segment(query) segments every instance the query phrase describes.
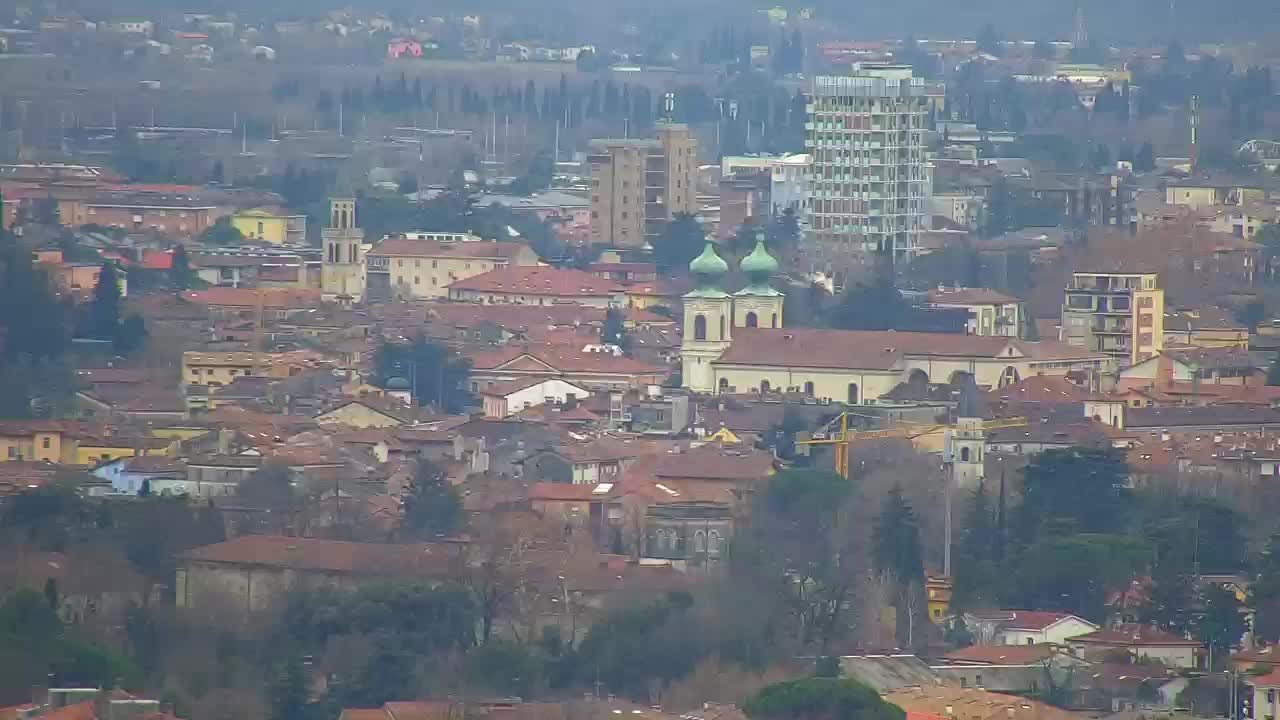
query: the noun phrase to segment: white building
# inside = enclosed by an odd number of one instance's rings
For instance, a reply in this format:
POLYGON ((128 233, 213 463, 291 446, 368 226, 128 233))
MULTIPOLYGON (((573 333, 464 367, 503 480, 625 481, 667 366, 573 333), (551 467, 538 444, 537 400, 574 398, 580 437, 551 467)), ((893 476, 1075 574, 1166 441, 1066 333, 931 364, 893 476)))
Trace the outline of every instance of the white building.
POLYGON ((1020 301, 1016 298, 985 288, 953 288, 939 287, 928 291, 928 305, 934 308, 966 310, 969 315, 966 325, 966 334, 985 336, 1019 337, 1022 320, 1020 316, 1020 301))
POLYGON ((812 238, 857 246, 864 251, 892 250, 896 259, 910 259, 918 250, 919 235, 928 229, 927 208, 931 169, 925 154, 924 134, 930 105, 923 78, 913 77, 911 66, 861 64, 848 76, 818 76, 812 82, 806 127, 806 145, 813 158, 810 192, 809 232, 812 238))
POLYGON ((770 194, 771 214, 777 215, 790 208, 803 222, 809 210, 809 189, 813 160, 811 154, 794 154, 782 155, 724 156, 721 162, 721 177, 728 177, 741 169, 766 170, 770 171, 770 194))
POLYGON ((490 386, 481 391, 484 404, 485 416, 493 418, 506 418, 528 408, 545 404, 562 405, 567 402, 585 399, 591 395, 590 391, 582 386, 559 379, 531 377, 490 386))

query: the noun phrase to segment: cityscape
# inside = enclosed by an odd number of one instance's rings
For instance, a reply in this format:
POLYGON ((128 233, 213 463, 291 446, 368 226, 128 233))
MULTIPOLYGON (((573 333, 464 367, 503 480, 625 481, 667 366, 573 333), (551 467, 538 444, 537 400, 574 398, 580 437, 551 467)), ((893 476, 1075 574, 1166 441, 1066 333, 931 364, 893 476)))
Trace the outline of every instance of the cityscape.
POLYGON ((1280 7, 1266 0, 1219 4, 1099 0, 797 4, 451 1, 433 3, 207 0, 0 0, 0 720, 874 720, 1276 720, 1280 715, 1280 140, 1280 7))

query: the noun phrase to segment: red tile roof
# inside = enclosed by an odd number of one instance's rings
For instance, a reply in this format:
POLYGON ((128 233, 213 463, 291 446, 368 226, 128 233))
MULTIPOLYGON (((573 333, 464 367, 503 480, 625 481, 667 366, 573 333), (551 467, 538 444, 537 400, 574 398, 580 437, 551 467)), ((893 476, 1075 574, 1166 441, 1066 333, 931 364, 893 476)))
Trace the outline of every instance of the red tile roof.
POLYGON ((661 375, 667 371, 663 368, 629 358, 608 353, 583 352, 574 346, 551 345, 547 346, 516 345, 489 351, 474 352, 469 355, 473 370, 517 370, 507 366, 524 357, 532 358, 535 362, 528 371, 532 374, 583 373, 595 373, 619 375, 661 375))
POLYGON ((1011 403, 1029 402, 1052 405, 1076 403, 1095 398, 1094 394, 1065 378, 1060 376, 1037 375, 1028 377, 1012 385, 989 391, 987 399, 989 403, 997 401, 1011 403))
POLYGON ((1128 647, 1133 646, 1186 646, 1201 647, 1200 642, 1175 635, 1165 631, 1145 625, 1133 623, 1119 624, 1111 629, 1096 631, 1088 634, 1070 638, 1070 642, 1075 643, 1128 647))
POLYGON ((451 565, 451 549, 443 545, 396 545, 352 542, 281 536, 244 536, 221 543, 195 548, 182 554, 183 560, 210 563, 252 565, 355 574, 420 576, 437 574, 448 571, 451 565))
POLYGON ((685 452, 665 454, 653 471, 654 475, 660 479, 665 478, 699 480, 723 480, 749 482, 760 481, 770 476, 774 469, 774 458, 772 453, 744 445, 728 445, 722 446, 718 443, 709 443, 685 452))
POLYGON ((403 238, 388 238, 381 241, 370 250, 368 255, 373 256, 441 258, 462 258, 500 260, 509 260, 528 250, 527 246, 520 243, 491 241, 459 242, 443 242, 432 240, 418 240, 403 238))
POLYGON ((542 266, 518 266, 497 269, 489 272, 456 281, 448 286, 452 290, 562 297, 608 297, 622 292, 622 288, 615 282, 583 271, 542 266))
POLYGON ((972 305, 995 304, 1010 304, 1019 302, 1017 298, 986 288, 936 288, 928 291, 928 302, 936 304, 951 304, 972 305))
POLYGON ((528 496, 530 501, 575 502, 586 502, 607 498, 609 493, 596 493, 597 484, 577 484, 541 482, 535 484, 530 488, 528 496))
POLYGON ((1032 645, 975 645, 949 653, 943 656, 945 660, 959 664, 1022 665, 1035 664, 1053 655, 1055 651, 1051 644, 1034 644, 1032 645))
POLYGON ((244 288, 214 287, 203 290, 183 292, 182 297, 189 302, 202 305, 245 307, 256 307, 260 301, 264 308, 291 308, 295 309, 317 307, 322 303, 320 290, 281 288, 270 288, 254 289, 244 288))
POLYGON ((1273 668, 1269 673, 1245 680, 1255 687, 1280 688, 1280 668, 1273 668))
POLYGON ((143 251, 141 258, 137 265, 143 269, 160 270, 169 270, 172 266, 172 251, 164 251, 148 249, 143 251))
POLYGON ((894 369, 904 356, 998 358, 1011 346, 1033 361, 1093 357, 1093 353, 1061 343, 1042 342, 1034 343, 1008 338, 947 333, 831 330, 808 328, 766 329, 735 328, 733 343, 716 362, 725 364, 883 370, 894 369))

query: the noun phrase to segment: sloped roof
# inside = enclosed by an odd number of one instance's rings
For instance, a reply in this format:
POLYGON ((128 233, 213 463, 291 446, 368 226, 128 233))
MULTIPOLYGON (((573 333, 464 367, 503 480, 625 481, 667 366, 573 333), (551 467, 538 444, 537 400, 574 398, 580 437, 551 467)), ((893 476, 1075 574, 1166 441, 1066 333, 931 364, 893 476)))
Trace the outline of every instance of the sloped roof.
POLYGON ((191 549, 180 556, 183 560, 208 563, 251 565, 367 575, 402 575, 406 576, 435 575, 449 570, 451 564, 450 549, 442 545, 397 545, 353 542, 282 536, 257 535, 240 537, 224 542, 191 549))
POLYGON ((1110 629, 1102 630, 1071 638, 1069 642, 1089 644, 1126 647, 1161 646, 1185 646, 1200 647, 1203 643, 1189 639, 1149 626, 1136 623, 1124 623, 1110 629))
POLYGON ((1047 644, 1034 644, 1032 645, 975 645, 948 653, 942 657, 951 663, 1002 665, 1029 665, 1038 663, 1055 654, 1054 646, 1047 644))
POLYGON ((458 242, 443 242, 435 240, 420 240, 397 237, 382 240, 367 253, 371 256, 438 258, 461 258, 495 260, 510 260, 518 256, 522 251, 531 252, 523 243, 490 241, 458 242))
POLYGON ((583 271, 542 266, 516 266, 497 269, 450 283, 449 290, 454 290, 562 297, 593 297, 610 296, 621 292, 622 288, 616 282, 583 271))

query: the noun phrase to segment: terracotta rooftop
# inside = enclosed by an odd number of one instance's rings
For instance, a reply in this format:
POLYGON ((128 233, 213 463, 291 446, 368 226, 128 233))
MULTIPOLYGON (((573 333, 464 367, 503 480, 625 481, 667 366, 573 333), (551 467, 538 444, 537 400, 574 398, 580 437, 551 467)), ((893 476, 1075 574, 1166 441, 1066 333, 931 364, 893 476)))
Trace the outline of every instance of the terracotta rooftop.
POLYGON ((1094 645, 1119 646, 1127 647, 1134 646, 1186 646, 1201 647, 1200 642, 1175 635, 1165 631, 1146 625, 1134 623, 1125 623, 1112 628, 1070 638, 1070 642, 1094 645))
POLYGON ((717 443, 708 443, 685 452, 664 454, 653 471, 656 477, 695 480, 721 480, 749 482, 761 481, 774 473, 774 459, 771 453, 745 445, 721 445, 717 443))
POLYGON ((611 484, 577 484, 542 482, 531 485, 528 495, 530 501, 589 502, 593 500, 597 501, 610 497, 611 484))
POLYGON ((1019 302, 1017 298, 986 288, 945 288, 942 287, 928 290, 928 302, 935 304, 982 305, 993 304, 1011 304, 1019 302))
POLYGON ((195 562, 248 565, 355 574, 390 576, 411 576, 434 575, 447 571, 452 563, 451 549, 443 545, 398 545, 352 542, 294 537, 257 535, 240 537, 221 543, 195 548, 182 554, 182 559, 195 562))
POLYGON ((297 309, 317 307, 321 304, 321 294, 319 290, 283 288, 271 288, 253 289, 245 288, 214 287, 201 290, 182 292, 182 297, 189 302, 202 305, 241 307, 252 308, 261 303, 264 308, 281 309, 297 309))
POLYGON ((452 290, 562 297, 605 297, 620 293, 621 289, 616 282, 583 271, 542 266, 517 266, 497 269, 478 275, 456 281, 448 286, 452 290))
POLYGON ((654 375, 665 374, 666 369, 626 357, 603 352, 584 352, 575 346, 526 344, 506 346, 495 350, 484 350, 468 354, 473 370, 505 370, 548 375, 579 372, 624 375, 654 375))
POLYGON ((987 394, 988 402, 1059 404, 1066 404, 1086 401, 1095 397, 1093 393, 1062 376, 1054 376, 1036 375, 1025 378, 1018 382, 1003 388, 990 390, 987 394))
POLYGON ((830 330, 809 328, 759 329, 735 328, 733 343, 716 362, 726 364, 881 370, 895 369, 904 356, 998 358, 1011 348, 1034 360, 1049 360, 1094 357, 1089 351, 1055 342, 1029 342, 1008 338, 946 333, 830 330))
POLYGON ((1035 644, 1031 645, 975 645, 948 653, 942 658, 950 663, 961 664, 1005 665, 1030 665, 1038 663, 1055 654, 1055 648, 1049 644, 1035 644))
MULTIPOLYGON (((480 394, 500 397, 504 397, 519 391, 534 387, 554 379, 545 377, 527 377, 500 383, 484 388, 480 394)), ((584 396, 590 393, 584 388, 581 388, 584 396)))
POLYGON ((368 252, 369 256, 438 258, 461 258, 508 261, 517 256, 523 251, 530 252, 527 246, 521 243, 490 241, 462 242, 442 242, 434 240, 418 240, 403 238, 387 238, 378 243, 368 252))

